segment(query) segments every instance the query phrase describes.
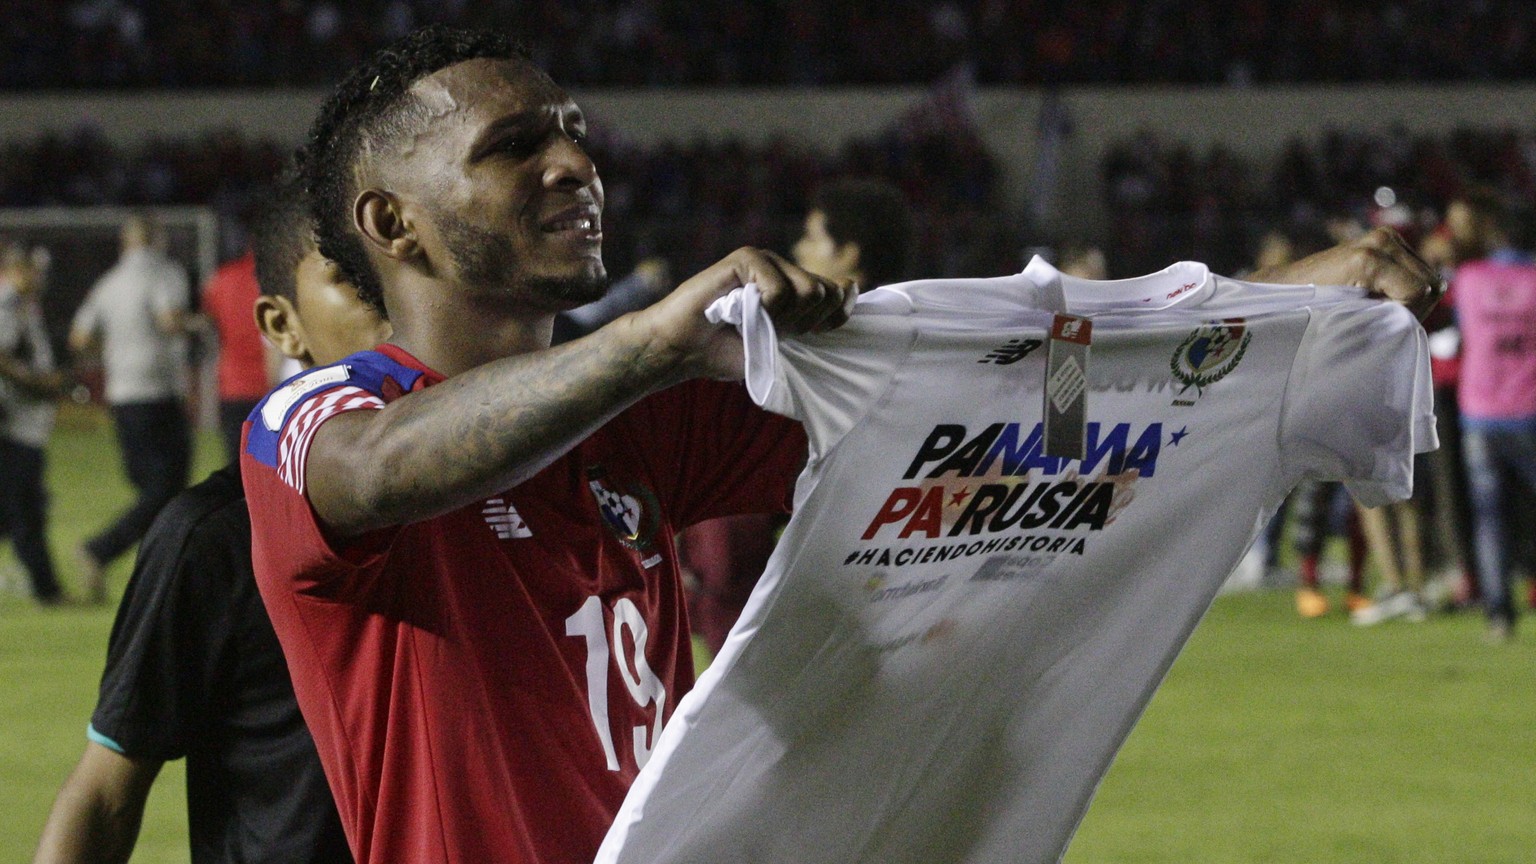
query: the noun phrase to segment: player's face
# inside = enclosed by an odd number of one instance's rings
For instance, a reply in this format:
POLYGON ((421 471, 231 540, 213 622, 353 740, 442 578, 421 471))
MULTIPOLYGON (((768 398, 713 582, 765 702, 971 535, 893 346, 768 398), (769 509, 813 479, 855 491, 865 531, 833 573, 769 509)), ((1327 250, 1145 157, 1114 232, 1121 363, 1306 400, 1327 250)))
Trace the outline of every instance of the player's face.
POLYGON ((827 230, 825 213, 818 209, 810 212, 806 217, 801 237, 792 248, 792 256, 798 266, 812 273, 832 280, 857 279, 857 252, 854 244, 838 244, 827 230))
POLYGON ((355 352, 370 349, 389 338, 391 331, 390 324, 359 298, 354 286, 343 279, 337 266, 312 247, 296 268, 296 314, 310 365, 321 365, 337 361, 355 352))
POLYGON ((600 298, 608 283, 601 256, 603 191, 596 169, 582 147, 587 125, 581 110, 558 86, 528 63, 478 59, 450 66, 418 82, 412 90, 433 119, 402 156, 402 186, 418 201, 418 238, 431 261, 444 262, 455 282, 476 294, 505 296, 544 310, 568 308, 600 298))

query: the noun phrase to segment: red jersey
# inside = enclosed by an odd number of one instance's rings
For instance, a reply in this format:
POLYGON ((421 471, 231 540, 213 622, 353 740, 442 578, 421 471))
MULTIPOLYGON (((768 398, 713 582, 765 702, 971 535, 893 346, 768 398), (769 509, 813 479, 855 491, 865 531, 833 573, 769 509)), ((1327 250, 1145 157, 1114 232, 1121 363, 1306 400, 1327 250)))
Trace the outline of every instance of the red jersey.
POLYGON ((217 367, 219 398, 225 401, 256 401, 270 389, 263 339, 256 325, 253 308, 259 294, 253 254, 248 251, 245 255, 220 267, 204 287, 201 302, 202 309, 214 322, 220 345, 217 367))
POLYGON ((590 862, 635 775, 695 675, 673 535, 686 524, 721 515, 784 509, 791 483, 805 456, 805 438, 798 425, 753 407, 741 385, 697 381, 651 396, 627 410, 531 479, 503 493, 433 519, 383 530, 339 545, 328 541, 304 494, 304 459, 315 428, 337 412, 374 409, 442 379, 405 352, 386 346, 307 373, 269 395, 247 421, 242 467, 251 512, 255 576, 290 665, 299 704, 312 730, 358 864, 373 862, 590 862))

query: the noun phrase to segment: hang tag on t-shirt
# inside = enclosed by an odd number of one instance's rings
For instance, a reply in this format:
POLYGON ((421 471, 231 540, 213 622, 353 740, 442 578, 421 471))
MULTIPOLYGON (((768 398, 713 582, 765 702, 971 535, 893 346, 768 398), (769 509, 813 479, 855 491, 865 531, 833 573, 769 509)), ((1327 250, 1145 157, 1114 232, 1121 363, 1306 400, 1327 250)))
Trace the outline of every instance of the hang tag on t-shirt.
POLYGON ((1052 324, 1045 375, 1043 423, 1044 455, 1081 460, 1086 454, 1087 378, 1091 341, 1092 322, 1087 318, 1057 313, 1052 324))

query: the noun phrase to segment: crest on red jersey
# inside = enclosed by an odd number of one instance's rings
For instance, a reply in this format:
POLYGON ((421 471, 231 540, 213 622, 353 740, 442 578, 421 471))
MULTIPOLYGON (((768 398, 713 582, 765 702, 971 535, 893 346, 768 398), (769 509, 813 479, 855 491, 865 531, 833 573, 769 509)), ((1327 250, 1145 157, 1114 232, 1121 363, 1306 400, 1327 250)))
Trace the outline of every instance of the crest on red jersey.
POLYGON ((639 550, 648 549, 653 543, 659 522, 658 506, 654 494, 642 485, 624 486, 611 479, 601 467, 595 466, 588 469, 588 484, 594 496, 601 518, 625 546, 639 550))

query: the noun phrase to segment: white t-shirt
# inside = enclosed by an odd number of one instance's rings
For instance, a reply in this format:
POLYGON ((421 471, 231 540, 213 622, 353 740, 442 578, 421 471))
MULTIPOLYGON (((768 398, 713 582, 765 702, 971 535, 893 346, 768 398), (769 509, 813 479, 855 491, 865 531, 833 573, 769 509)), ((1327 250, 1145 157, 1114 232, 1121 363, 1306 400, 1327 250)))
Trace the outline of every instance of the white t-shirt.
POLYGON ((1092 282, 1065 277, 1037 259, 1018 277, 912 282, 862 296, 849 323, 835 332, 773 342, 750 294, 732 301, 748 320, 749 387, 763 405, 806 422, 812 456, 798 486, 794 517, 723 651, 679 709, 634 785, 596 860, 608 864, 1050 862, 1059 860, 1111 760, 1223 581, 1289 489, 1305 475, 1344 481, 1369 505, 1409 495, 1413 454, 1435 447, 1426 339, 1410 312, 1352 289, 1258 286, 1216 276, 1189 262, 1134 281, 1092 282), (1091 317, 1085 460, 1048 459, 1038 447, 1051 310, 1091 317))
POLYGON ((157 250, 137 249, 125 252, 117 264, 97 281, 76 314, 71 329, 101 335, 106 398, 110 405, 164 400, 185 396, 188 381, 186 337, 179 333, 167 334, 159 327, 160 316, 190 308, 190 287, 186 273, 176 262, 157 250))

